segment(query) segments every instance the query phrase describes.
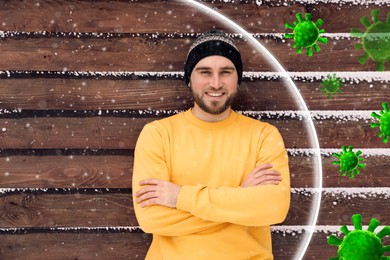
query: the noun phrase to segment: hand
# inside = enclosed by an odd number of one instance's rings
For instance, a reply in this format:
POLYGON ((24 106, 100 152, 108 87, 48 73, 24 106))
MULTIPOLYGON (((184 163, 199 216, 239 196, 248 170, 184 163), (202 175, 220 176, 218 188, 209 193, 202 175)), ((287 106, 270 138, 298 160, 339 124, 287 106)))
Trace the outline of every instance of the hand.
POLYGON ((252 172, 247 175, 245 179, 241 185, 241 187, 251 187, 261 185, 275 185, 279 184, 282 179, 281 177, 281 173, 279 171, 270 169, 274 166, 271 164, 262 164, 258 166, 257 166, 252 172))
POLYGON ((175 184, 168 181, 161 180, 157 179, 147 179, 140 181, 139 185, 144 186, 140 190, 135 193, 136 198, 136 202, 142 207, 153 205, 159 205, 174 208, 176 208, 177 199, 181 186, 175 184))

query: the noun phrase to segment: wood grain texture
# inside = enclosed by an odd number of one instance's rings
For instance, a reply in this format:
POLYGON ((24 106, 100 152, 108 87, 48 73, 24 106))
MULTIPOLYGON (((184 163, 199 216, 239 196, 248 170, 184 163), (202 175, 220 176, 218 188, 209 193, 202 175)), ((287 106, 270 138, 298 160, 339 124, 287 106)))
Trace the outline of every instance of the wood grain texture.
MULTIPOLYGON (((146 250, 151 242, 151 237, 149 234, 135 233, 104 233, 83 232, 69 233, 56 233, 38 233, 17 235, 19 239, 15 241, 15 235, 2 235, 2 244, 0 244, 0 257, 3 259, 18 259, 28 255, 30 259, 42 259, 43 256, 49 259, 93 259, 98 257, 100 259, 143 259, 146 254, 146 250), (79 248, 76 252, 73 248, 79 248)), ((299 253, 299 248, 305 240, 306 232, 285 232, 279 231, 272 234, 273 251, 275 259, 294 259, 299 253)), ((326 232, 315 232, 313 236, 309 247, 307 253, 303 259, 314 259, 327 260, 328 258, 337 256, 337 247, 331 246, 322 246, 326 243, 327 237, 332 233, 326 232)))
MULTIPOLYGON (((183 79, 166 79, 162 78, 152 79, 124 79, 110 79, 109 76, 96 79, 92 77, 80 78, 60 77, 56 78, 48 77, 36 77, 27 75, 22 78, 1 79, 0 100, 3 109, 44 110, 91 110, 95 109, 110 110, 184 110, 191 106, 193 100, 189 89, 185 87, 183 79)), ((336 97, 330 98, 320 91, 322 80, 302 79, 300 80, 293 80, 310 110, 363 110, 380 109, 383 98, 389 91, 389 82, 377 80, 370 82, 365 81, 353 82, 344 79, 344 84, 341 89, 342 93, 336 97)), ((269 110, 296 110, 297 106, 291 91, 291 86, 278 80, 253 79, 245 78, 240 87, 240 94, 235 104, 235 109, 256 111, 269 110), (274 98, 283 95, 283 99, 274 98)))
MULTIPOLYGON (((138 224, 134 214, 131 193, 114 193, 96 192, 92 190, 86 193, 75 191, 71 193, 57 191, 52 193, 31 192, 0 195, 1 205, 0 209, 1 215, 0 226, 4 228, 31 227, 39 228, 62 227, 96 227, 137 226, 138 224)), ((320 213, 317 225, 341 225, 357 212, 368 217, 376 217, 385 225, 389 225, 390 213, 387 209, 389 196, 382 193, 368 193, 364 195, 347 190, 332 192, 323 191, 320 213)), ((313 193, 309 191, 292 193, 291 205, 287 218, 282 224, 291 226, 300 225, 307 225, 313 221, 313 208, 317 200, 313 193)))
MULTIPOLYGON (((62 150, 55 150, 58 155, 52 156, 29 156, 17 155, 7 156, 5 155, 0 157, 0 188, 39 188, 43 189, 54 188, 68 188, 131 189, 131 184, 133 159, 133 155, 99 155, 95 156, 89 155, 61 155, 62 150)), ((339 166, 331 163, 339 159, 332 156, 325 156, 322 158, 323 182, 323 187, 329 188, 346 187, 355 187, 359 188, 370 187, 387 187, 390 181, 390 177, 387 171, 389 164, 387 156, 362 156, 363 160, 362 163, 366 164, 367 170, 361 170, 361 174, 354 178, 350 178, 342 175, 339 171, 339 166)), ((304 155, 289 155, 289 162, 291 177, 291 187, 295 188, 316 187, 315 180, 320 177, 313 175, 314 161, 304 155)), ((132 150, 125 153, 131 154, 132 150)))
MULTIPOLYGON (((147 72, 160 71, 170 72, 183 70, 188 49, 195 37, 181 36, 173 38, 157 38, 145 35, 106 39, 95 37, 80 38, 62 37, 18 38, 3 38, 0 48, 3 57, 0 63, 0 70, 33 71, 79 71, 83 72, 94 71, 143 71, 147 72)), ((275 38, 258 39, 287 71, 307 71, 307 67, 312 71, 375 71, 375 62, 369 61, 363 65, 359 64, 357 58, 362 55, 363 51, 355 50, 354 45, 360 42, 359 39, 339 39, 335 45, 331 39, 327 45, 321 45, 322 52, 315 53, 312 57, 298 54, 290 45, 294 42, 289 40, 285 44, 281 39, 275 38)), ((245 71, 261 71, 266 72, 273 71, 272 63, 267 60, 261 53, 248 43, 241 39, 237 39, 237 45, 240 50, 245 67, 245 71)))
POLYGON ((129 259, 144 259, 148 246, 151 242, 150 235, 139 233, 84 233, 80 232, 72 233, 57 233, 53 232, 49 233, 38 233, 15 235, 1 235, 2 242, 0 245, 0 258, 5 260, 16 259, 25 259, 26 255, 30 259, 34 259, 38 260, 43 258, 50 259, 129 259))
MULTIPOLYGON (((144 118, 94 117, 78 118, 39 117, 35 118, 5 119, 0 119, 0 123, 3 127, 3 131, 0 134, 0 144, 3 149, 134 149, 135 144, 138 136, 145 123, 153 121, 158 118, 144 118)), ((340 147, 343 145, 349 145, 347 140, 352 136, 359 136, 360 140, 354 141, 355 147, 362 148, 378 148, 383 146, 382 140, 377 136, 379 132, 372 128, 365 120, 347 121, 320 120, 322 121, 314 121, 321 148, 329 148, 340 147), (333 128, 333 132, 328 130, 333 128)), ((266 119, 262 121, 270 123, 278 128, 284 139, 287 148, 311 148, 313 145, 310 140, 312 131, 308 127, 308 122, 302 121, 295 119, 282 120, 272 119, 266 119)))
MULTIPOLYGON (((179 1, 153 1, 153 4, 146 0, 133 2, 121 1, 112 1, 108 4, 104 1, 58 1, 54 3, 50 1, 39 3, 1 2, 0 17, 7 17, 7 22, 1 24, 0 30, 9 31, 16 31, 39 32, 43 31, 54 32, 143 33, 192 32, 199 33, 208 29, 210 24, 216 24, 223 26, 219 20, 179 1)), ((382 20, 386 17, 385 13, 389 11, 390 7, 384 4, 380 6, 374 4, 356 5, 349 4, 319 3, 312 5, 297 3, 290 1, 264 1, 263 5, 256 5, 254 1, 241 1, 229 2, 208 0, 202 2, 216 10, 230 19, 238 23, 251 32, 258 33, 282 32, 287 31, 283 24, 296 20, 295 16, 296 12, 310 12, 313 16, 312 20, 323 19, 326 32, 339 33, 350 32, 350 28, 362 28, 363 26, 358 19, 347 19, 352 13, 354 17, 370 16, 370 9, 379 8, 383 11, 380 16, 382 20)))

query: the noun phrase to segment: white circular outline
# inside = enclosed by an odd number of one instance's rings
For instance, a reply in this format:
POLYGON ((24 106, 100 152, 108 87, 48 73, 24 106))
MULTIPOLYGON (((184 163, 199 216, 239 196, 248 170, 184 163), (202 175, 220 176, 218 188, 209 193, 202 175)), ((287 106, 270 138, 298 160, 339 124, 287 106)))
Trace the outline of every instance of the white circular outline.
POLYGON ((322 165, 320 149, 318 138, 313 121, 311 117, 310 112, 307 107, 305 102, 298 89, 288 74, 283 67, 267 49, 249 33, 240 26, 228 18, 214 10, 194 0, 178 0, 181 2, 186 2, 207 13, 210 13, 220 19, 227 24, 240 32, 244 35, 257 47, 264 53, 266 54, 266 58, 271 61, 273 66, 275 67, 277 71, 282 73, 282 77, 287 80, 294 92, 295 96, 299 101, 302 105, 304 110, 304 117, 308 118, 310 129, 312 132, 312 136, 314 140, 311 140, 314 144, 315 147, 313 151, 316 156, 318 160, 317 163, 319 179, 317 180, 318 184, 318 196, 317 203, 314 210, 314 217, 312 222, 306 230, 309 231, 308 237, 302 249, 301 245, 300 256, 296 259, 302 259, 307 250, 307 249, 312 237, 318 217, 320 208, 322 192, 322 165))

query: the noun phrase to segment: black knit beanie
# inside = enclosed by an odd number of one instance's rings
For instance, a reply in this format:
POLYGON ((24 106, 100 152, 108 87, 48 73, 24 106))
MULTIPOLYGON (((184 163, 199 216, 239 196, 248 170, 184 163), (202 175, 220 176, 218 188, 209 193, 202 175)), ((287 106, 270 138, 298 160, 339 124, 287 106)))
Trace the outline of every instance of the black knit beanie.
POLYGON ((242 79, 243 67, 240 53, 238 50, 234 40, 222 31, 217 29, 213 29, 206 32, 199 36, 191 46, 188 53, 186 62, 184 70, 184 79, 187 86, 190 80, 190 76, 194 68, 199 61, 204 58, 209 56, 216 55, 222 56, 227 58, 232 61, 237 71, 238 77, 238 84, 240 84, 242 79))

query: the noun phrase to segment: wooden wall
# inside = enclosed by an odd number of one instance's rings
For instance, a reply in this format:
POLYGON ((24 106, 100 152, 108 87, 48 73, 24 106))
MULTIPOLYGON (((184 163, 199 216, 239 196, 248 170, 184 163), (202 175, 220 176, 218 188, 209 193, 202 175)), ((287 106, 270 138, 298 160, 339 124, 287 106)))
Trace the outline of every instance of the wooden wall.
MULTIPOLYGON (((192 99, 182 80, 183 65, 189 45, 198 34, 214 26, 233 33, 241 49, 245 66, 245 78, 241 88, 242 94, 235 108, 255 117, 275 124, 281 131, 289 151, 292 177, 292 203, 290 212, 284 223, 272 227, 275 259, 293 259, 305 234, 313 211, 310 206, 313 200, 313 167, 307 133, 302 133, 302 119, 296 115, 297 106, 285 87, 272 72, 272 67, 235 32, 217 19, 183 3, 168 1, 0 1, 0 259, 143 259, 152 237, 140 231, 132 209, 131 182, 134 144, 144 123, 173 114, 191 107, 192 99)), ((380 20, 385 21, 390 8, 386 2, 343 1, 339 4, 323 1, 243 1, 217 1, 203 2, 242 26, 267 48, 291 75, 312 114, 321 149, 323 176, 322 200, 317 225, 304 259, 324 259, 337 256, 337 247, 327 245, 327 237, 337 231, 342 224, 352 225, 351 216, 356 213, 362 213, 365 226, 373 216, 379 219, 382 225, 390 225, 389 195, 390 173, 390 146, 378 138, 379 129, 370 128, 371 111, 379 111, 383 102, 390 101, 390 64, 386 64, 386 72, 375 72, 375 63, 371 59, 363 66, 356 59, 364 52, 353 47, 360 39, 349 36, 351 28, 365 29, 359 20, 362 16, 369 16, 372 9, 381 9, 380 20), (311 57, 296 53, 292 40, 283 40, 282 33, 291 32, 283 24, 295 21, 296 12, 309 12, 313 14, 312 20, 323 19, 328 43, 311 57), (366 167, 354 180, 340 175, 332 153, 341 151, 342 144, 362 151, 366 167), (334 72, 346 82, 340 94, 330 99, 319 90, 323 79, 334 72)))

